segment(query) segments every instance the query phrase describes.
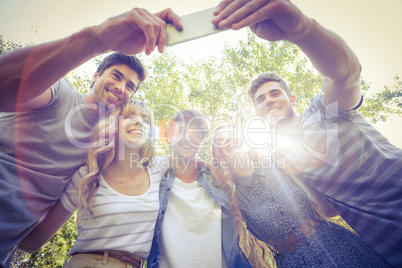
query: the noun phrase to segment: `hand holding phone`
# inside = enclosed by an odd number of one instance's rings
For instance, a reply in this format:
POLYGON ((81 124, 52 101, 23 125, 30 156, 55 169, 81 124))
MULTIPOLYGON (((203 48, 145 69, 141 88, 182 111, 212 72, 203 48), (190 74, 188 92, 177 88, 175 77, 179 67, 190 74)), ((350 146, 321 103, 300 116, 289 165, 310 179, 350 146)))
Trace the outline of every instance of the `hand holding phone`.
POLYGON ((216 33, 224 31, 224 30, 218 28, 211 22, 215 16, 214 17, 213 13, 216 8, 211 8, 205 10, 182 16, 181 21, 183 26, 183 30, 179 31, 171 24, 167 24, 168 42, 168 46, 170 46, 184 42, 192 40, 206 36, 216 33))

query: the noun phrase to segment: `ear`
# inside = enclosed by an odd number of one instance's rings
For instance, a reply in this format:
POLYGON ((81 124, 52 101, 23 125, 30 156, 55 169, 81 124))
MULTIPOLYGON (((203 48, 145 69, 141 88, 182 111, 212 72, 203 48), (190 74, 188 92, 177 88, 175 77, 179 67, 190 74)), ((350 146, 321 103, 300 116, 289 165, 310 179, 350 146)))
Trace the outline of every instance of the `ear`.
POLYGON ((290 102, 293 107, 296 103, 296 97, 293 95, 291 95, 289 99, 290 99, 290 102))
POLYGON ((99 73, 96 71, 93 75, 92 79, 94 83, 95 82, 96 82, 99 76, 99 73))

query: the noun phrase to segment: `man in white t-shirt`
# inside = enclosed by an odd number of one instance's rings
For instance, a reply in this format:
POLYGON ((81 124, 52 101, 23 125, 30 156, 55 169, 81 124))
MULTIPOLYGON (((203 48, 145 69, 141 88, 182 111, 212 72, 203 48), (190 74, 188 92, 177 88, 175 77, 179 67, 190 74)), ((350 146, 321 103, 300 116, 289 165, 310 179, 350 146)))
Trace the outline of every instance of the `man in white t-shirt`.
POLYGON ((252 267, 243 253, 242 254, 237 241, 236 248, 233 242, 235 232, 233 216, 230 212, 230 207, 225 193, 214 184, 214 179, 208 169, 197 164, 197 154, 202 144, 203 140, 209 136, 210 129, 206 118, 196 110, 183 110, 172 118, 169 137, 172 153, 171 158, 172 164, 166 173, 161 183, 160 198, 160 210, 155 229, 154 240, 148 260, 148 267, 231 267, 252 267))

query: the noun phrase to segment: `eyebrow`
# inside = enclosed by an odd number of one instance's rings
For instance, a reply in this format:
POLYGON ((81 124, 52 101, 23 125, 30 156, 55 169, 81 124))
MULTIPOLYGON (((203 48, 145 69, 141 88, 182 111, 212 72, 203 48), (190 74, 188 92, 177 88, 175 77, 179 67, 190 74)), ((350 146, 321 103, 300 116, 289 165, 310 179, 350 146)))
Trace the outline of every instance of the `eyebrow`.
MULTIPOLYGON (((117 69, 114 68, 112 71, 116 72, 118 75, 124 78, 125 78, 124 74, 117 69)), ((137 86, 136 84, 129 80, 126 81, 134 87, 134 90, 137 86)))
MULTIPOLYGON (((269 90, 268 94, 274 94, 272 93, 282 92, 282 90, 280 89, 275 88, 270 90, 269 90)), ((265 97, 266 94, 260 94, 256 99, 255 97, 255 101, 257 101, 262 98, 265 97)))
POLYGON ((259 94, 257 98, 255 98, 255 101, 257 101, 264 98, 265 97, 264 94, 260 94, 260 96, 259 94))
POLYGON ((272 93, 281 92, 281 90, 279 89, 273 89, 269 91, 270 95, 272 93))
POLYGON ((147 114, 143 113, 142 112, 141 116, 146 119, 150 120, 150 118, 147 114))

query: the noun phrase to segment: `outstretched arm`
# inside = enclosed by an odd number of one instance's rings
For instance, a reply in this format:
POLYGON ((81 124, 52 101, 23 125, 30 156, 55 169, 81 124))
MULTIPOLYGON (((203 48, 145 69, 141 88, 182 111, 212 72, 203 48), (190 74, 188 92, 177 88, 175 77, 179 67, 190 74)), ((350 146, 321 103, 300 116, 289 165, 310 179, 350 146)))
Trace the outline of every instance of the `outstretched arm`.
POLYGON ((50 209, 48 213, 32 231, 19 243, 18 248, 26 252, 31 253, 38 251, 41 247, 51 239, 56 233, 68 220, 72 215, 72 213, 65 209, 62 204, 60 200, 50 209))
POLYGON ((359 102, 361 97, 360 88, 360 80, 361 66, 356 56, 343 39, 333 32, 325 28, 313 19, 307 17, 294 5, 289 0, 253 0, 249 1, 237 0, 226 0, 221 2, 215 13, 216 17, 212 22, 222 28, 231 28, 236 30, 250 25, 251 30, 260 37, 270 41, 287 40, 299 46, 303 52, 307 55, 317 70, 323 75, 322 90, 324 99, 328 104, 338 101, 338 108, 344 110, 353 109, 359 102))
POLYGON ((35 104, 31 109, 45 105, 50 99, 51 95, 49 87, 71 70, 97 55, 110 51, 118 51, 125 54, 136 54, 144 51, 149 55, 158 45, 158 51, 163 52, 167 43, 166 22, 172 22, 177 28, 182 29, 180 19, 170 8, 155 14, 150 13, 144 9, 134 8, 133 10, 107 20, 102 24, 84 29, 68 37, 56 41, 17 50, 0 56, 0 111, 18 111, 20 105, 34 100, 35 104))

